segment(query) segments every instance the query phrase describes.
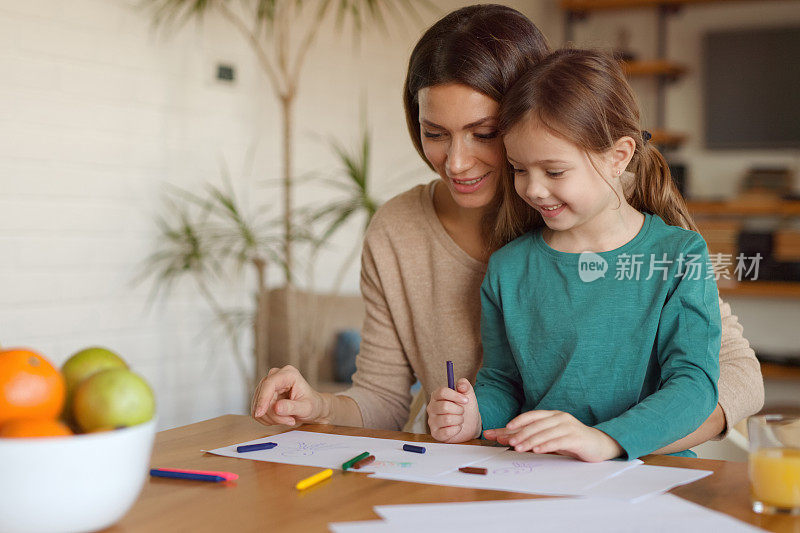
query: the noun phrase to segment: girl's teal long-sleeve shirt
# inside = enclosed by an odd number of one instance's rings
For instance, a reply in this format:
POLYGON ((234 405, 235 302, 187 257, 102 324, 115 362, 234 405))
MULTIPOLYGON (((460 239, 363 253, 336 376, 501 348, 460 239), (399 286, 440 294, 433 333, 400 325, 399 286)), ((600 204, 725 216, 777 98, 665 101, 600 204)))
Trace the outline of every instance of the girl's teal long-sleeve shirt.
POLYGON ((557 410, 568 412, 587 425, 603 431, 619 443, 628 459, 644 456, 691 433, 705 421, 717 404, 721 326, 717 287, 705 242, 698 233, 668 225, 656 215, 646 214, 639 234, 622 247, 608 252, 576 254, 557 251, 547 245, 540 230, 525 234, 492 255, 481 289, 482 306, 481 329, 484 357, 474 385, 484 429, 504 427, 514 417, 529 410, 557 410))

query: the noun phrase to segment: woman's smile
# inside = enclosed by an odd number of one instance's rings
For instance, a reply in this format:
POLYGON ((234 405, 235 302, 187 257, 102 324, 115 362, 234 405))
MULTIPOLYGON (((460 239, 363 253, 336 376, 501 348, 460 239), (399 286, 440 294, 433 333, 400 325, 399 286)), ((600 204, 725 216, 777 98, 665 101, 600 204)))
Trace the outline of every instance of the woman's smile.
POLYGON ((454 187, 459 193, 466 194, 474 192, 480 188, 486 180, 486 179, 492 171, 487 171, 487 172, 473 179, 469 178, 455 178, 451 177, 450 179, 454 187))

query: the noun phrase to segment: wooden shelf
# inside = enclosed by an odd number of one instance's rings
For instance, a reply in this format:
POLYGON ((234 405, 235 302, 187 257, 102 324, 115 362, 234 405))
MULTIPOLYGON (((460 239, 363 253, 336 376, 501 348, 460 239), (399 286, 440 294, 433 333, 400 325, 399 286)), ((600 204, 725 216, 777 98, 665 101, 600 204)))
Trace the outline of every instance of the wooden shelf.
POLYGON ((681 145, 687 140, 688 136, 682 133, 670 132, 666 130, 651 130, 652 137, 649 142, 656 145, 671 147, 676 147, 681 145))
POLYGON ((796 366, 783 365, 772 363, 762 362, 761 365, 762 376, 767 379, 777 379, 800 380, 800 367, 796 366))
POLYGON ((606 10, 634 8, 640 8, 664 6, 680 6, 692 4, 713 3, 730 3, 735 0, 561 0, 561 7, 566 10, 574 12, 584 12, 606 10))
POLYGON ((729 282, 721 279, 718 283, 720 296, 749 297, 760 298, 795 299, 800 298, 800 282, 758 281, 729 282))
POLYGON ((800 201, 782 201, 772 202, 750 203, 731 201, 706 201, 697 200, 693 201, 687 201, 687 205, 693 215, 698 216, 800 216, 800 201))
POLYGON ((622 66, 626 76, 633 77, 656 76, 663 76, 676 78, 686 73, 688 69, 684 66, 667 60, 650 60, 646 61, 623 61, 622 66))

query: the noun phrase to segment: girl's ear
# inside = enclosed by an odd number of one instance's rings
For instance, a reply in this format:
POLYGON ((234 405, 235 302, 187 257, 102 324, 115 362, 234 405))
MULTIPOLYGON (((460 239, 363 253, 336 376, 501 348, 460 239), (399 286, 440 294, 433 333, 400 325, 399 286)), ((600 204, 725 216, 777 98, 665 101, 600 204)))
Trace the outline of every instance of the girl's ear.
POLYGON ((636 146, 635 142, 630 136, 625 136, 617 140, 611 148, 608 153, 610 157, 610 161, 612 170, 612 175, 616 177, 622 174, 626 169, 635 152, 636 146))

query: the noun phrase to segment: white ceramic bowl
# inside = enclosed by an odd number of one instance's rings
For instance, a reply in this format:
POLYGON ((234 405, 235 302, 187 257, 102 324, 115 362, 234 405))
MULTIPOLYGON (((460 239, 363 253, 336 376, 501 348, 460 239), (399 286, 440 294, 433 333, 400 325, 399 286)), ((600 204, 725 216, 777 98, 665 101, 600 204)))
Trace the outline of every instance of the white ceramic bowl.
POLYGON ((95 531, 112 525, 128 511, 136 500, 149 473, 149 464, 157 421, 155 417, 148 422, 127 428, 106 432, 65 437, 0 439, 0 533, 37 533, 95 531))

